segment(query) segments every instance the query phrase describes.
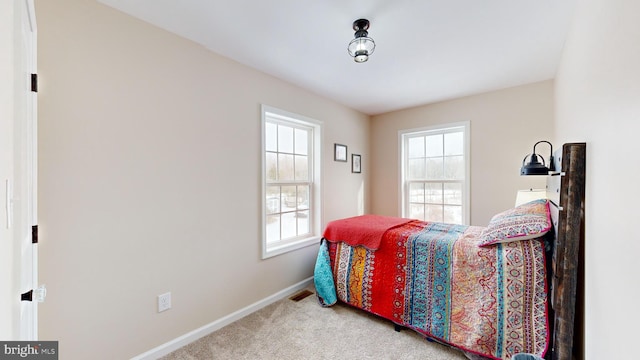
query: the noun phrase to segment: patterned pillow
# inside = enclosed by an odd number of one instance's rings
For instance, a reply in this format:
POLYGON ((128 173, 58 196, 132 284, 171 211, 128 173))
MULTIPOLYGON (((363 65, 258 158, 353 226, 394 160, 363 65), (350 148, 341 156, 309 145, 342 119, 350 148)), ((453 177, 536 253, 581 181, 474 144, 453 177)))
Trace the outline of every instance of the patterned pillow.
POLYGON ((550 215, 549 204, 547 199, 540 199, 529 202, 495 215, 491 220, 488 226, 481 232, 479 246, 486 246, 498 243, 530 239, 539 237, 545 234, 550 230, 552 225, 550 215))

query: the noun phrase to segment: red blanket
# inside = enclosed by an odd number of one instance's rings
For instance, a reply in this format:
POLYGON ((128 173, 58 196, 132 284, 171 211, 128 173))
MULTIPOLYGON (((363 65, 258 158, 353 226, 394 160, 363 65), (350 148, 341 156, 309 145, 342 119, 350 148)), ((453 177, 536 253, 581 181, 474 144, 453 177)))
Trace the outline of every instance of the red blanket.
POLYGON ((373 215, 364 215, 332 221, 328 223, 324 232, 323 237, 331 242, 343 242, 353 247, 358 246, 363 246, 368 249, 375 250, 379 248, 381 240, 385 232, 396 227, 406 224, 414 220, 402 218, 373 215))

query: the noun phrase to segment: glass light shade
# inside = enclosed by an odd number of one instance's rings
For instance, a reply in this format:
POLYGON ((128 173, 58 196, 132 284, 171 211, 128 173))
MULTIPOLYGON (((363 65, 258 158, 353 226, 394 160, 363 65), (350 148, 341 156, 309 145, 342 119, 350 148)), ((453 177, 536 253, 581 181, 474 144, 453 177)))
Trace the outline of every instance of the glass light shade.
POLYGON ((354 39, 349 43, 348 50, 349 54, 353 57, 355 62, 365 62, 368 60, 368 56, 374 52, 375 48, 375 42, 369 37, 364 36, 362 37, 358 37, 354 39))

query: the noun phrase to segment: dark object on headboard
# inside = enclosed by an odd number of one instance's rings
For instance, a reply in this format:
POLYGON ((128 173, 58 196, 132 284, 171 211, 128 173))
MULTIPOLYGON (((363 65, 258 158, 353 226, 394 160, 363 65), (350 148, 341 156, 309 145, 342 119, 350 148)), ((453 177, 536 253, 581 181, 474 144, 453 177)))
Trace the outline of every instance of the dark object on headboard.
POLYGON ((578 286, 583 286, 583 281, 579 276, 579 264, 585 260, 580 257, 580 243, 584 241, 584 211, 585 189, 586 143, 568 143, 563 145, 562 152, 555 156, 557 162, 556 167, 560 171, 550 176, 547 183, 547 195, 553 205, 551 208, 556 236, 551 263, 552 270, 550 282, 551 286, 551 302, 550 317, 553 321, 550 325, 553 330, 550 346, 546 358, 552 360, 571 360, 574 340, 574 323, 580 319, 576 319, 576 295, 578 286))
POLYGON ((524 157, 522 166, 521 171, 521 175, 548 175, 549 172, 555 172, 556 168, 554 158, 553 147, 551 143, 547 141, 543 140, 535 143, 533 149, 533 153, 524 157), (535 151, 536 146, 541 143, 545 143, 549 145, 551 153, 549 163, 545 165, 543 156, 542 158, 543 163, 538 162, 538 156, 535 151), (525 164, 527 157, 530 157, 530 163, 525 164))

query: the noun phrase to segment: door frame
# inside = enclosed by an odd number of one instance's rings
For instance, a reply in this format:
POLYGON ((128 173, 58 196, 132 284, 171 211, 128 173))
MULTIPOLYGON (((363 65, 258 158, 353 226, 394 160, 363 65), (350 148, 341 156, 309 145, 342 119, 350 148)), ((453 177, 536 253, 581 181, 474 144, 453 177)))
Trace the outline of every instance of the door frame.
POLYGON ((38 225, 37 218, 37 74, 35 83, 31 75, 37 73, 37 31, 34 0, 17 1, 15 33, 16 40, 15 69, 15 77, 16 87, 14 105, 14 177, 15 181, 14 204, 14 222, 16 226, 14 233, 16 247, 20 252, 19 281, 20 295, 33 290, 32 301, 20 301, 19 340, 38 340, 38 297, 45 294, 38 293, 38 244, 33 241, 33 227, 38 225))

